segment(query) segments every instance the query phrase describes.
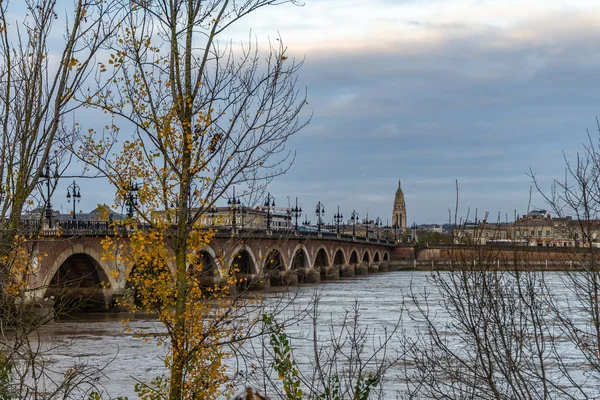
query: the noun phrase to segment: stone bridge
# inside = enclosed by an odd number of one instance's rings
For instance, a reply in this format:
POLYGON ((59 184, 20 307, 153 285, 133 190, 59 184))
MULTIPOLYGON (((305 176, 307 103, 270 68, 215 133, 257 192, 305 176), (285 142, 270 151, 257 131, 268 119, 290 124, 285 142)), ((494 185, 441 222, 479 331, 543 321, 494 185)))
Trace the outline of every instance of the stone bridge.
MULTIPOLYGON (((391 257, 395 246, 393 242, 344 235, 291 232, 276 233, 256 232, 232 235, 231 231, 221 231, 201 252, 202 267, 201 284, 208 286, 219 284, 234 266, 237 276, 245 278, 245 282, 252 282, 249 289, 258 289, 275 285, 288 285, 349 277, 387 269, 387 263, 391 257)), ((36 300, 59 297, 86 298, 92 310, 109 309, 116 299, 126 294, 129 270, 120 261, 110 261, 102 257, 103 249, 101 241, 107 236, 90 232, 66 232, 58 238, 48 237, 35 242, 35 251, 42 256, 34 269, 34 273, 28 282, 36 300)), ((170 262, 169 267, 174 274, 174 262, 170 262)))

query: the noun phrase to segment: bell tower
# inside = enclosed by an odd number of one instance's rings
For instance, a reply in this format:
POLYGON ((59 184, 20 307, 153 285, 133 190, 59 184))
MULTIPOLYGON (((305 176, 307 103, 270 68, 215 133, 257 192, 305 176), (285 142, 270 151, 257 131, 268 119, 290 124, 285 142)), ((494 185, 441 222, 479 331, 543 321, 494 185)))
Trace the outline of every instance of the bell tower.
POLYGON ((396 192, 395 197, 393 208, 392 222, 399 230, 404 231, 407 225, 406 222, 407 221, 406 214, 406 206, 403 192, 401 187, 401 183, 402 182, 398 181, 398 188, 396 192))

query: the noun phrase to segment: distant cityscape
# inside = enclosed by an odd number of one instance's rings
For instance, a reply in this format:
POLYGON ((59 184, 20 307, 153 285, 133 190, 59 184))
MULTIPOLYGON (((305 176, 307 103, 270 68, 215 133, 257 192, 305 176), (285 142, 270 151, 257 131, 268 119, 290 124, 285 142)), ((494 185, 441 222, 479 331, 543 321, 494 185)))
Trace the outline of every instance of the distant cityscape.
MULTIPOLYGON (((394 200, 391 225, 389 219, 371 218, 366 214, 363 218, 355 211, 345 219, 338 209, 331 221, 325 221, 322 217, 325 213, 320 211, 315 220, 296 206, 291 208, 276 207, 270 203, 253 207, 245 206, 235 201, 227 206, 221 206, 210 208, 201 216, 200 221, 204 226, 226 229, 238 230, 309 231, 349 235, 401 242, 422 242, 430 244, 458 244, 544 246, 549 247, 582 247, 589 246, 600 247, 598 240, 600 236, 600 221, 583 221, 575 220, 570 217, 554 217, 546 210, 533 210, 522 216, 516 215, 513 222, 489 222, 486 217, 482 220, 440 224, 418 224, 414 222, 408 227, 406 220, 406 204, 400 182, 398 186, 394 200)), ((79 223, 92 221, 103 222, 121 220, 132 214, 132 209, 127 203, 123 210, 128 210, 125 215, 110 209, 107 205, 100 205, 92 211, 63 213, 56 210, 47 211, 42 205, 23 214, 23 219, 32 221, 39 220, 47 224, 51 221, 79 223)), ((197 209, 190 209, 190 216, 196 213, 197 209)))

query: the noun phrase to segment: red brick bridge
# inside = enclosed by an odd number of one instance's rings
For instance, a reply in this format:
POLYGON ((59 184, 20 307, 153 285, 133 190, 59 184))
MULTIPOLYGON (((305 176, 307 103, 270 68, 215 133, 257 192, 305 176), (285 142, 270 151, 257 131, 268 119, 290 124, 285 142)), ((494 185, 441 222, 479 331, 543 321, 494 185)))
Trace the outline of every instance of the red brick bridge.
MULTIPOLYGON (((395 244, 391 241, 332 234, 318 234, 314 232, 251 232, 232 235, 231 231, 219 231, 211 243, 201 250, 202 268, 201 282, 207 285, 219 284, 235 264, 238 276, 246 278, 246 282, 253 282, 253 288, 329 280, 387 270, 387 263, 394 253, 395 244)), ((93 299, 94 309, 108 309, 116 298, 126 295, 128 282, 128 268, 118 261, 110 261, 102 257, 103 249, 101 242, 106 236, 97 230, 79 230, 65 231, 60 237, 45 237, 35 243, 35 251, 44 257, 34 267, 34 273, 28 282, 35 299, 47 299, 59 296, 66 296, 93 299)), ((174 274, 174 262, 170 262, 169 267, 174 274)))

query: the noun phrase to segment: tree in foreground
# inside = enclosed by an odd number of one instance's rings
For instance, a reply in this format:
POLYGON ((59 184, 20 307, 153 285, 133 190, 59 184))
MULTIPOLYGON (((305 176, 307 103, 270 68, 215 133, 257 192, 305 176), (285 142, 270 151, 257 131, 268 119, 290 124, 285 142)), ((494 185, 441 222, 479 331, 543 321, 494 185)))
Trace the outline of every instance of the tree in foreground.
POLYGON ((112 43, 110 56, 98 69, 98 89, 85 94, 83 101, 89 106, 101 110, 114 119, 102 133, 91 130, 84 137, 79 156, 102 172, 117 189, 117 202, 133 208, 139 221, 131 218, 124 222, 127 239, 106 239, 107 254, 127 266, 126 279, 130 279, 137 292, 138 303, 157 312, 168 333, 166 362, 170 376, 158 379, 143 392, 148 396, 155 391, 171 399, 194 398, 215 398, 222 394, 228 378, 224 373, 223 359, 228 356, 228 346, 244 338, 243 326, 252 326, 253 319, 241 305, 239 296, 229 296, 228 286, 239 284, 235 274, 235 260, 230 271, 225 260, 218 260, 223 282, 208 288, 202 287, 201 276, 215 271, 200 254, 215 232, 202 226, 203 217, 219 198, 226 197, 231 185, 243 184, 247 193, 256 194, 273 177, 284 172, 292 161, 285 142, 304 126, 299 117, 306 98, 296 90, 296 79, 300 64, 287 57, 285 48, 278 38, 263 57, 252 42, 238 46, 224 41, 229 28, 242 18, 267 6, 285 3, 273 0, 247 0, 241 1, 159 0, 155 1, 130 1, 131 12, 112 43), (131 201, 134 187, 137 191, 137 202, 131 201))
POLYGON ((98 50, 108 38, 116 25, 115 19, 122 15, 117 5, 95 0, 76 0, 66 9, 49 0, 30 0, 16 1, 2 0, 0 5, 0 128, 2 135, 0 142, 0 351, 0 381, 0 397, 34 398, 44 391, 46 398, 62 397, 86 378, 87 368, 76 367, 62 379, 49 379, 49 372, 44 361, 43 346, 39 346, 38 329, 49 320, 33 314, 28 302, 33 288, 28 287, 29 279, 41 255, 33 251, 44 213, 29 226, 24 226, 21 220, 24 209, 36 203, 45 205, 48 199, 39 193, 40 184, 53 184, 56 178, 55 171, 65 168, 65 149, 71 142, 78 125, 67 120, 77 106, 72 98, 85 82, 98 50), (52 164, 53 168, 45 169, 47 164, 52 164))

